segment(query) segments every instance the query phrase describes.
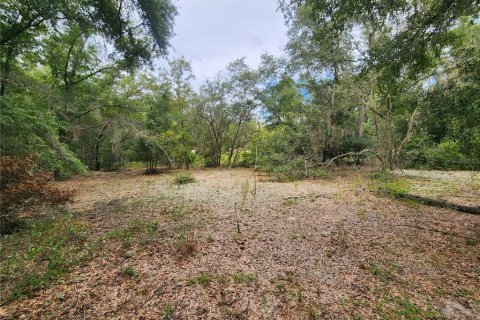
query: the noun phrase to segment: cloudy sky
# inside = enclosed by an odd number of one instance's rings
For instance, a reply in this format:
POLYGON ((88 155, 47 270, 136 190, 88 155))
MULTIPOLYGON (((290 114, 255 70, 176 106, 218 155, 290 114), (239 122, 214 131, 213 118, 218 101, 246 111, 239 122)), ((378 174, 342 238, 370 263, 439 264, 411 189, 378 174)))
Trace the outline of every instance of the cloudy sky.
POLYGON ((257 66, 261 53, 268 52, 276 55, 280 55, 286 43, 286 29, 281 12, 277 12, 277 0, 177 0, 179 14, 176 18, 174 30, 176 35, 171 42, 170 56, 175 57, 183 56, 191 61, 194 73, 196 77, 195 86, 223 69, 231 60, 245 56, 248 63, 252 66, 257 66))

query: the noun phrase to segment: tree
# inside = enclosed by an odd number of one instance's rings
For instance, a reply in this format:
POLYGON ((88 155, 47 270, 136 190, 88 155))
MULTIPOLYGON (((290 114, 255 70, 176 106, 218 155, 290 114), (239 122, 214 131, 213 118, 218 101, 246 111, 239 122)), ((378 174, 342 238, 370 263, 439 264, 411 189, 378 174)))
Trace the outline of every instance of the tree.
MULTIPOLYGON (((335 43, 339 43, 336 35, 349 35, 349 43, 358 51, 356 64, 359 70, 358 76, 369 81, 372 87, 367 91, 371 97, 364 99, 373 103, 368 104, 373 120, 379 146, 377 151, 385 167, 392 168, 397 165, 403 146, 411 138, 414 124, 420 111, 417 107, 410 110, 408 128, 402 137, 397 135, 394 115, 403 93, 417 87, 439 65, 441 53, 454 41, 450 31, 462 16, 472 17, 478 15, 478 1, 461 1, 439 0, 426 2, 408 1, 393 1, 361 2, 321 0, 323 1, 281 1, 281 7, 288 21, 292 21, 293 31, 299 15, 306 14, 309 28, 313 30, 329 30, 334 35, 335 43)), ((306 44, 314 43, 314 36, 306 44)), ((322 61, 328 61, 328 57, 322 57, 322 61)), ((315 51, 311 47, 306 53, 315 51)))
POLYGON ((259 101, 259 91, 257 87, 258 81, 258 74, 247 65, 244 58, 240 58, 235 60, 228 64, 226 69, 228 73, 227 90, 228 99, 232 109, 232 114, 235 119, 234 133, 231 139, 231 143, 227 161, 227 165, 231 166, 234 152, 239 140, 247 127, 246 124, 253 119, 253 111, 257 108, 259 101))
MULTIPOLYGON (((24 131, 37 136, 50 149, 55 151, 63 167, 74 167, 78 162, 68 146, 77 146, 78 130, 82 131, 82 137, 88 137, 95 150, 94 168, 100 168, 100 152, 108 134, 122 138, 117 129, 128 124, 124 117, 112 116, 125 106, 104 98, 121 96, 112 90, 112 85, 122 69, 132 72, 140 66, 150 63, 154 57, 166 54, 169 39, 172 35, 173 21, 177 11, 170 0, 145 1, 141 0, 99 1, 83 0, 64 2, 60 1, 8 1, 3 1, 0 13, 0 55, 0 92, 2 108, 5 112, 2 116, 12 132, 24 131), (42 105, 45 98, 42 93, 35 93, 39 90, 48 93, 47 116, 50 122, 42 121, 45 117, 30 117, 31 113, 37 112, 31 105, 42 105), (51 77, 46 75, 43 66, 49 66, 51 77), (42 70, 34 75, 23 70, 42 70)), ((9 144, 2 144, 2 151, 6 154, 15 154, 21 149, 13 150, 9 144)), ((71 172, 80 172, 76 169, 71 172)))

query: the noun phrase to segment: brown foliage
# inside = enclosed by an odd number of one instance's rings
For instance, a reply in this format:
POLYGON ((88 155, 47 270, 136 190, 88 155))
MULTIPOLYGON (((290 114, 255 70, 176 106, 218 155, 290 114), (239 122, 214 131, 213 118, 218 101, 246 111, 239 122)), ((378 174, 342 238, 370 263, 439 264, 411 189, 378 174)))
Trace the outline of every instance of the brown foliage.
MULTIPOLYGON (((72 201, 73 195, 73 191, 63 191, 48 184, 52 179, 52 173, 36 172, 34 170, 36 163, 36 156, 28 155, 19 158, 8 156, 0 156, 0 206, 1 210, 0 217, 2 224, 7 223, 8 225, 8 220, 12 218, 18 210, 44 204, 53 205, 65 204, 72 201)), ((1 227, 5 228, 5 225, 0 227, 0 233, 2 233, 1 227)))

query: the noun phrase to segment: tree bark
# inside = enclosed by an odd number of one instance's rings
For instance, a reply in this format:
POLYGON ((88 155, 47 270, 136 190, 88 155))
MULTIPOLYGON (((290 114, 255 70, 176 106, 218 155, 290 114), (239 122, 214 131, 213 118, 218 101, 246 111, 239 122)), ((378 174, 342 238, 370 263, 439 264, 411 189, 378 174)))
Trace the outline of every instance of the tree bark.
POLYGON ((1 63, 0 74, 0 96, 4 96, 6 92, 7 78, 10 71, 11 63, 13 59, 14 55, 14 49, 12 45, 11 44, 7 46, 5 61, 1 63))
POLYGON ((106 122, 100 131, 98 136, 97 137, 95 148, 95 169, 96 171, 100 171, 101 164, 100 161, 99 156, 99 152, 100 144, 103 139, 104 135, 104 133, 110 122, 106 122))
POLYGON ((365 118, 365 116, 367 108, 367 98, 365 98, 364 104, 360 106, 359 114, 357 130, 357 138, 361 138, 363 137, 365 118))
POLYGON ((235 150, 236 140, 237 140, 240 129, 241 128, 242 120, 239 120, 236 132, 235 133, 232 144, 229 155, 228 160, 228 166, 231 166, 231 161, 233 156, 234 148, 235 150))
POLYGON ((468 206, 456 204, 449 202, 445 200, 428 198, 420 196, 407 193, 399 194, 393 194, 385 190, 380 190, 379 193, 392 195, 397 198, 403 199, 407 199, 416 201, 422 204, 437 207, 451 209, 457 211, 474 214, 480 214, 480 206, 468 206))

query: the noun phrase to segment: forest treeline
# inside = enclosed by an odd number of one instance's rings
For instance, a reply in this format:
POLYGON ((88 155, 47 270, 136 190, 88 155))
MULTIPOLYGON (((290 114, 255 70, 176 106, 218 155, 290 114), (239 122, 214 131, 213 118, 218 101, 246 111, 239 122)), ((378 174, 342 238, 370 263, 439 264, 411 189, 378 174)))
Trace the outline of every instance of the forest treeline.
POLYGON ((150 173, 162 165, 188 168, 192 166, 259 166, 262 170, 306 174, 312 169, 342 160, 341 155, 354 155, 342 161, 360 164, 365 157, 372 157, 388 170, 397 167, 448 169, 480 169, 480 50, 479 1, 453 0, 414 1, 282 0, 278 4, 288 26, 288 41, 284 56, 278 57, 265 53, 257 67, 249 66, 243 57, 234 60, 213 78, 205 81, 197 90, 192 84, 194 77, 190 63, 183 58, 168 58, 167 50, 174 31, 175 5, 171 0, 86 0, 54 1, 2 0, 0 11, 1 75, 0 81, 1 125, 1 154, 5 156, 37 155, 39 168, 62 178, 92 170, 118 170, 131 161, 143 161, 150 173))

